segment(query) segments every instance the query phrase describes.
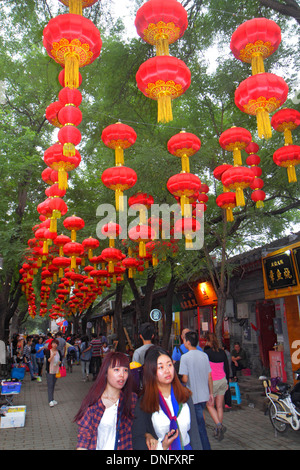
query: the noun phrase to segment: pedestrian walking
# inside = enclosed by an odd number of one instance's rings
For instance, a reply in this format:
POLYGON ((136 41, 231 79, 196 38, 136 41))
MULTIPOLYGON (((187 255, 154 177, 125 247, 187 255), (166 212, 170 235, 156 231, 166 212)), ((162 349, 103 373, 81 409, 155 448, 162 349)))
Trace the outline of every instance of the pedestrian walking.
POLYGON ((61 361, 60 354, 58 350, 59 343, 57 339, 53 339, 51 345, 50 356, 48 360, 49 364, 49 371, 47 374, 47 378, 48 398, 49 406, 52 407, 58 404, 56 400, 54 400, 54 392, 57 379, 56 374, 60 373, 59 372, 59 368, 61 361))
POLYGON ((44 362, 44 349, 47 347, 43 344, 44 340, 42 336, 40 336, 38 340, 38 342, 35 346, 36 354, 36 358, 38 369, 38 376, 41 377, 42 377, 42 373, 44 362))
POLYGON ((98 337, 96 333, 92 333, 92 339, 90 343, 92 347, 92 354, 90 366, 90 370, 93 376, 93 380, 95 380, 99 372, 101 365, 101 350, 102 342, 101 338, 98 337))
POLYGON ((78 425, 78 436, 77 449, 94 450, 132 450, 132 436, 131 431, 132 427, 134 407, 136 403, 137 397, 132 391, 132 379, 129 364, 129 359, 127 355, 119 352, 109 352, 104 359, 98 375, 88 394, 83 401, 79 410, 74 420, 78 425))
POLYGON ((86 337, 85 335, 82 339, 80 347, 80 352, 81 350, 80 357, 81 365, 82 377, 83 381, 88 381, 89 379, 89 373, 90 363, 92 355, 92 347, 89 343, 87 335, 86 337))
POLYGON ((132 430, 133 442, 133 448, 136 450, 184 450, 201 450, 202 447, 198 431, 196 417, 190 390, 182 385, 179 380, 174 368, 173 361, 169 353, 159 346, 152 346, 147 352, 145 356, 143 382, 143 391, 141 396, 137 403, 135 410, 135 417, 132 430))
POLYGON ((32 380, 36 380, 36 378, 34 375, 34 373, 31 359, 32 341, 32 337, 27 337, 27 342, 24 347, 23 352, 23 357, 25 365, 28 367, 30 373, 31 379, 32 380))
POLYGON ((210 450, 211 448, 207 433, 204 415, 204 410, 207 403, 213 403, 213 386, 211 374, 211 369, 207 355, 202 351, 197 350, 198 338, 197 332, 192 331, 185 333, 184 344, 188 351, 188 352, 181 356, 179 371, 182 381, 192 392, 192 397, 197 419, 198 428, 202 444, 204 450, 210 450))
POLYGON ((144 360, 145 354, 147 351, 153 344, 152 342, 154 338, 154 333, 155 333, 153 325, 149 322, 147 322, 142 324, 139 330, 139 336, 143 343, 143 345, 136 349, 133 354, 132 358, 132 362, 136 362, 142 365, 144 364, 144 360))
POLYGON ((214 435, 218 440, 222 439, 226 429, 223 422, 224 396, 228 388, 228 382, 226 377, 229 377, 229 368, 226 354, 223 348, 220 348, 216 334, 210 332, 205 335, 206 343, 204 351, 208 356, 212 372, 213 388, 213 395, 214 399, 213 403, 207 403, 207 408, 215 424, 214 435))

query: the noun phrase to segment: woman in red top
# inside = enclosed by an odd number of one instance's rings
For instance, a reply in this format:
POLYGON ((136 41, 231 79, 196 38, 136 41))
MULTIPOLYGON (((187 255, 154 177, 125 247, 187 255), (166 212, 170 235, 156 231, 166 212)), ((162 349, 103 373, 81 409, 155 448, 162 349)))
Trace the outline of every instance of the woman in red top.
POLYGON ((77 450, 132 450, 132 435, 131 430, 133 419, 133 414, 137 397, 132 391, 132 378, 129 366, 129 358, 125 354, 117 352, 111 352, 105 358, 95 382, 88 394, 83 401, 80 409, 74 419, 78 426, 78 431, 77 450))

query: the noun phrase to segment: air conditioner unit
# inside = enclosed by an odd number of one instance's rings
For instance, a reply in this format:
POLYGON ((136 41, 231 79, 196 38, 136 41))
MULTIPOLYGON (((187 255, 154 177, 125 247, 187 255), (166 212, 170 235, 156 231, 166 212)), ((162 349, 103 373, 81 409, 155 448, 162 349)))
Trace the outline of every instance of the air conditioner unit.
POLYGON ((249 318, 249 307, 248 303, 238 303, 237 306, 237 317, 242 319, 243 318, 249 318))
POLYGON ((229 318, 233 318, 234 316, 234 303, 233 299, 228 299, 226 300, 225 313, 225 317, 229 318))

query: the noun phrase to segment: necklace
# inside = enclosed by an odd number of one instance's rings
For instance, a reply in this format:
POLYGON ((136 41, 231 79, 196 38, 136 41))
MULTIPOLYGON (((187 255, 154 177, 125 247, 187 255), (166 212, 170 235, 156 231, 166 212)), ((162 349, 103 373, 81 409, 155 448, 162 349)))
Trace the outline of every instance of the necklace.
POLYGON ((111 402, 111 403, 115 403, 117 400, 118 402, 119 396, 115 398, 111 398, 107 396, 103 395, 102 394, 102 398, 103 398, 111 402))

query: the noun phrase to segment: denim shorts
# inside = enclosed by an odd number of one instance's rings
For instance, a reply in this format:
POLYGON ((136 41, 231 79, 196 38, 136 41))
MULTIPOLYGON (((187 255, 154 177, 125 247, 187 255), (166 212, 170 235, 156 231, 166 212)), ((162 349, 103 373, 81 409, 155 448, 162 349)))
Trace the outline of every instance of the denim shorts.
POLYGON ((222 378, 213 382, 213 396, 215 397, 219 395, 224 395, 228 387, 228 383, 226 377, 222 378))

